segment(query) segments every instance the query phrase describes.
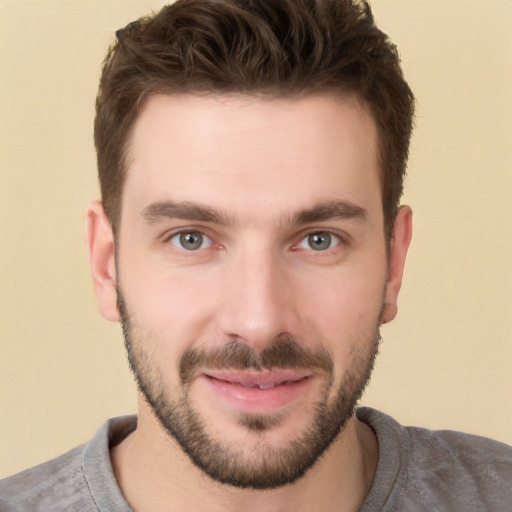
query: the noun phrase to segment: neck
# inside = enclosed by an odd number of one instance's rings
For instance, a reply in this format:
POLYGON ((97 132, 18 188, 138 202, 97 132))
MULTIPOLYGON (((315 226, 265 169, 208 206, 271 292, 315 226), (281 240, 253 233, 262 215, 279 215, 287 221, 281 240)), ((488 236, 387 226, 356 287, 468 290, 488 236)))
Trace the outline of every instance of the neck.
POLYGON ((140 407, 137 430, 112 449, 111 456, 115 474, 124 495, 134 512, 164 512, 175 510, 186 512, 228 512, 242 509, 248 512, 263 510, 271 512, 298 512, 315 510, 345 512, 358 510, 370 488, 377 467, 378 455, 377 441, 371 429, 353 416, 343 431, 317 462, 297 481, 279 488, 268 490, 240 489, 215 482, 194 465, 174 440, 163 431, 156 419, 145 407, 140 407))

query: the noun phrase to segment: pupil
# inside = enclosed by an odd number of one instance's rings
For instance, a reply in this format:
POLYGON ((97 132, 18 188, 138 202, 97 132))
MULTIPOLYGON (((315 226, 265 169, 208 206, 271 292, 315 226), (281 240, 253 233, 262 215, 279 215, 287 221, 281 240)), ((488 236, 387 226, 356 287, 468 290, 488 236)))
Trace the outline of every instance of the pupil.
POLYGON ((331 238, 330 234, 326 233, 317 233, 309 236, 310 246, 315 250, 324 250, 330 247, 331 242, 331 238))
POLYGON ((196 249, 200 247, 202 243, 202 238, 201 234, 197 233, 187 233, 181 235, 180 240, 183 247, 189 249, 196 249))

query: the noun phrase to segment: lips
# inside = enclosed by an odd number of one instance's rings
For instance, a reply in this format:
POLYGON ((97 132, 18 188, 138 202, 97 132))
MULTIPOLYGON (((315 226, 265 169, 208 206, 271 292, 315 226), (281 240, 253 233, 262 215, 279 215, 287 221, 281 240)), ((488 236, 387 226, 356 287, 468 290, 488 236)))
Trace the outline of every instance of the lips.
POLYGON ((217 398, 242 411, 257 413, 265 413, 274 412, 296 401, 311 383, 313 374, 309 370, 302 370, 285 369, 259 372, 251 370, 239 371, 235 370, 217 371, 205 371, 202 375, 203 379, 217 398))

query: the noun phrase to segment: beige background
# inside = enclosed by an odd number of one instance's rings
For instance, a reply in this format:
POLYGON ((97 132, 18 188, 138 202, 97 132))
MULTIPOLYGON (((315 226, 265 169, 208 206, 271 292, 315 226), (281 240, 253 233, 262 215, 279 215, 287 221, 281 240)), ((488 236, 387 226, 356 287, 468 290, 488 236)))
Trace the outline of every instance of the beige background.
MULTIPOLYGON (((419 107, 405 200, 415 208, 415 234, 406 271, 399 318, 384 330, 384 346, 373 381, 363 402, 384 409, 404 423, 471 431, 512 443, 512 50, 512 2, 508 0, 463 1, 373 0, 377 20, 400 46, 406 73, 418 97, 419 107)), ((82 241, 83 206, 97 195, 92 135, 93 105, 100 64, 115 29, 160 5, 155 1, 0 1, 0 476, 41 461, 87 440, 106 417, 134 411, 134 386, 126 368, 119 326, 107 323, 97 314, 82 241)))

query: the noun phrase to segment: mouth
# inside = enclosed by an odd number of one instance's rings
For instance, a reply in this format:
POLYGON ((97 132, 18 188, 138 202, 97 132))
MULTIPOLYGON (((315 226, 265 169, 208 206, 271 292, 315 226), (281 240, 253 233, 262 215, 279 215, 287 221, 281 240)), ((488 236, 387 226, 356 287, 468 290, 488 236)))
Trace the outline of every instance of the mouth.
POLYGON ((225 382, 236 385, 240 385, 244 387, 252 388, 256 388, 262 390, 274 388, 274 387, 284 385, 288 383, 293 383, 299 381, 292 381, 286 380, 280 382, 264 384, 250 384, 238 383, 234 383, 227 381, 225 381, 225 382))
POLYGON ((229 384, 238 385, 250 388, 269 389, 287 383, 297 382, 312 375, 311 371, 303 370, 282 370, 260 371, 249 370, 245 371, 227 370, 229 371, 207 371, 204 373, 207 377, 225 382, 229 384))
POLYGON ((300 370, 287 369, 283 370, 258 371, 248 370, 241 370, 205 371, 201 376, 217 399, 226 402, 237 410, 261 414, 271 413, 290 405, 297 401, 312 383, 313 379, 313 372, 306 370, 300 370))

